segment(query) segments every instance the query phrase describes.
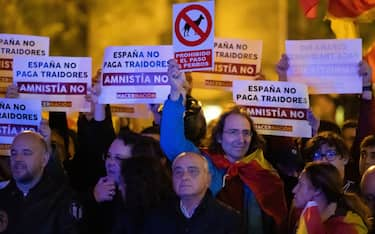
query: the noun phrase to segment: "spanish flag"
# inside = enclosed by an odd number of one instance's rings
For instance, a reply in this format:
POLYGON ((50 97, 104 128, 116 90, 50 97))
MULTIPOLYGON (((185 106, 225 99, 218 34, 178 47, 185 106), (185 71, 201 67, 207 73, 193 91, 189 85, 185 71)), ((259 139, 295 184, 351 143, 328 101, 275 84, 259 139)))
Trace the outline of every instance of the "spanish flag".
POLYGON ((307 18, 311 19, 316 18, 317 14, 317 9, 319 1, 320 0, 300 0, 300 5, 306 18, 307 18))
POLYGON ((322 226, 322 222, 318 208, 318 206, 315 202, 312 201, 308 202, 301 215, 300 218, 296 234, 324 234, 325 232, 323 227, 322 226))
POLYGON ((236 176, 239 176, 242 182, 251 189, 259 205, 264 212, 273 218, 278 226, 279 230, 283 230, 286 225, 286 218, 288 213, 284 191, 284 186, 282 181, 276 171, 268 161, 264 157, 262 149, 258 149, 241 160, 234 163, 229 162, 222 154, 214 154, 207 152, 206 153, 210 158, 215 166, 220 169, 226 169, 226 174, 225 179, 230 179, 236 176))
MULTIPOLYGON (((358 23, 370 22, 375 19, 375 0, 329 0, 327 13, 325 19, 331 20, 331 29, 335 34, 337 39, 344 38, 358 38, 359 36, 358 23)), ((304 13, 307 18, 316 18, 317 14, 317 8, 320 0, 300 0, 300 4, 304 13)))
POLYGON ((375 0, 330 0, 329 2, 328 9, 328 13, 332 16, 338 18, 350 18, 356 21, 357 22, 368 22, 372 21, 375 17, 375 0))
POLYGON ((375 0, 329 0, 328 9, 326 19, 331 20, 331 29, 335 34, 337 38, 359 38, 358 23, 370 22, 375 19, 375 0))
POLYGON ((345 216, 332 216, 327 220, 323 222, 320 215, 316 202, 311 201, 307 203, 307 204, 300 217, 300 218, 296 234, 344 234, 365 234, 369 232, 366 226, 360 216, 350 211, 347 212, 345 216))

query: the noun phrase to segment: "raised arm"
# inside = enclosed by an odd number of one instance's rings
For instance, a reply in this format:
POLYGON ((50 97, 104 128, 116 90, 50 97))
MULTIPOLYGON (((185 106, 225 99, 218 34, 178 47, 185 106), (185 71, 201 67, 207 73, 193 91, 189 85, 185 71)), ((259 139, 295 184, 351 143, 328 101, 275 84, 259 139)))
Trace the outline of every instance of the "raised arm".
POLYGON ((279 81, 287 81, 287 71, 289 67, 289 60, 286 54, 282 54, 282 55, 279 61, 276 65, 275 69, 278 75, 279 79, 279 81))
POLYGON ((363 82, 363 91, 361 97, 359 113, 358 126, 356 137, 353 144, 353 151, 355 156, 359 155, 359 145, 362 139, 375 131, 375 101, 373 97, 373 86, 371 80, 372 74, 372 70, 366 62, 362 61, 359 65, 359 74, 362 78, 363 82))
POLYGON ((199 149, 190 141, 185 137, 184 126, 184 118, 183 118, 185 110, 184 101, 185 103, 186 92, 188 85, 185 79, 184 73, 179 71, 177 62, 174 60, 170 60, 168 68, 168 75, 171 85, 171 91, 169 97, 165 102, 162 113, 160 135, 161 135, 160 142, 162 148, 164 152, 171 161, 180 153, 189 151, 199 153, 199 149))

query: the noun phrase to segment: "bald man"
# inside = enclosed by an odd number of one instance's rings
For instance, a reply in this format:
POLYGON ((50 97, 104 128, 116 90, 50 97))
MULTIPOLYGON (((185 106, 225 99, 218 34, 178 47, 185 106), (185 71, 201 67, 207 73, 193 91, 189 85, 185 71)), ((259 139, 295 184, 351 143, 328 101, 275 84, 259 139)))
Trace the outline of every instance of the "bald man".
POLYGON ((160 208, 146 221, 145 228, 147 234, 161 233, 166 234, 192 233, 197 234, 203 233, 230 234, 239 233, 241 228, 239 215, 232 210, 217 202, 213 197, 209 189, 211 178, 208 168, 208 163, 204 157, 198 154, 190 152, 181 153, 181 154, 174 159, 172 166, 173 187, 178 198, 177 200, 160 208))
POLYGON ((65 186, 54 182, 44 173, 49 157, 48 145, 40 134, 28 130, 17 135, 13 140, 10 151, 10 161, 12 178, 10 182, 4 189, 0 190, 0 233, 36 233, 41 234, 54 233, 58 234, 68 233, 76 233, 74 221, 73 217, 70 213, 71 201, 71 194, 65 186))

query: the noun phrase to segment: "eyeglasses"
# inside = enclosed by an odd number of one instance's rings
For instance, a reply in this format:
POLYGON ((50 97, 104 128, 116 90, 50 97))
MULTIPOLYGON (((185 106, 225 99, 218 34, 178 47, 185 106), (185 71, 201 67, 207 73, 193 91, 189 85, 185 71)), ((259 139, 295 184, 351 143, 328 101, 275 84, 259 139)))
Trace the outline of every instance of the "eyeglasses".
POLYGON ((105 161, 106 160, 113 159, 118 162, 122 162, 124 159, 129 158, 128 156, 124 155, 117 154, 113 155, 112 155, 108 152, 102 155, 102 159, 105 161))
POLYGON ((177 167, 178 168, 174 168, 172 173, 174 178, 179 178, 179 179, 183 177, 185 173, 186 171, 188 175, 193 178, 197 177, 200 173, 200 169, 197 167, 188 167, 185 171, 183 168, 177 167))
POLYGON ((328 150, 324 153, 323 153, 319 151, 315 152, 313 156, 313 161, 317 161, 321 160, 325 157, 328 161, 332 161, 335 160, 336 156, 337 156, 337 152, 334 150, 328 150))
POLYGON ((231 129, 227 129, 222 132, 232 137, 235 137, 240 135, 241 133, 243 137, 249 138, 253 136, 253 132, 251 130, 247 130, 231 129))

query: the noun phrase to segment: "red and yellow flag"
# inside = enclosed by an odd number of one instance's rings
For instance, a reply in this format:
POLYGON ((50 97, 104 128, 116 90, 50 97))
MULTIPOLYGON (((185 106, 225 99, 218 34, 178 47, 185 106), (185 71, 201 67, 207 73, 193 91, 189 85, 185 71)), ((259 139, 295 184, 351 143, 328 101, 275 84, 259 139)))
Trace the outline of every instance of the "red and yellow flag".
POLYGON ((331 29, 335 34, 337 38, 359 38, 358 23, 369 22, 373 21, 375 18, 375 0, 330 0, 328 6, 328 10, 326 18, 331 21, 331 29))
POLYGON ((372 83, 375 83, 375 41, 372 46, 369 50, 365 55, 364 58, 367 62, 371 68, 372 70, 372 83))
POLYGON ((304 14, 306 18, 311 18, 309 19, 316 18, 317 14, 317 9, 319 1, 320 0, 300 0, 300 4, 304 14))
POLYGON ((273 167, 264 157, 262 149, 258 149, 234 164, 230 162, 222 155, 219 155, 207 153, 216 167, 220 169, 226 169, 226 179, 230 179, 236 176, 239 176, 242 182, 250 188, 263 211, 274 219, 280 230, 284 230, 286 223, 286 218, 288 213, 284 191, 284 186, 282 181, 273 167))
POLYGON ((375 0, 330 0, 329 2, 328 9, 328 13, 334 17, 339 18, 351 18, 356 20, 357 22, 362 21, 371 21, 374 19, 375 15, 375 0))
POLYGON ((300 217, 299 224, 298 222, 297 234, 323 234, 325 233, 324 228, 322 225, 322 221, 320 215, 316 202, 308 202, 302 213, 300 217))
POLYGON ((296 234, 351 234, 365 234, 369 232, 366 226, 360 216, 350 211, 347 212, 345 216, 334 216, 323 222, 318 208, 317 203, 312 201, 313 202, 308 202, 300 218, 296 234))
MULTIPOLYGON (((375 18, 375 0, 329 0, 328 4, 328 8, 326 18, 331 21, 331 29, 335 34, 337 38, 359 38, 358 23, 369 22, 373 21, 375 18)), ((308 18, 315 18, 317 15, 317 8, 320 0, 300 0, 300 4, 304 14, 308 18)))

